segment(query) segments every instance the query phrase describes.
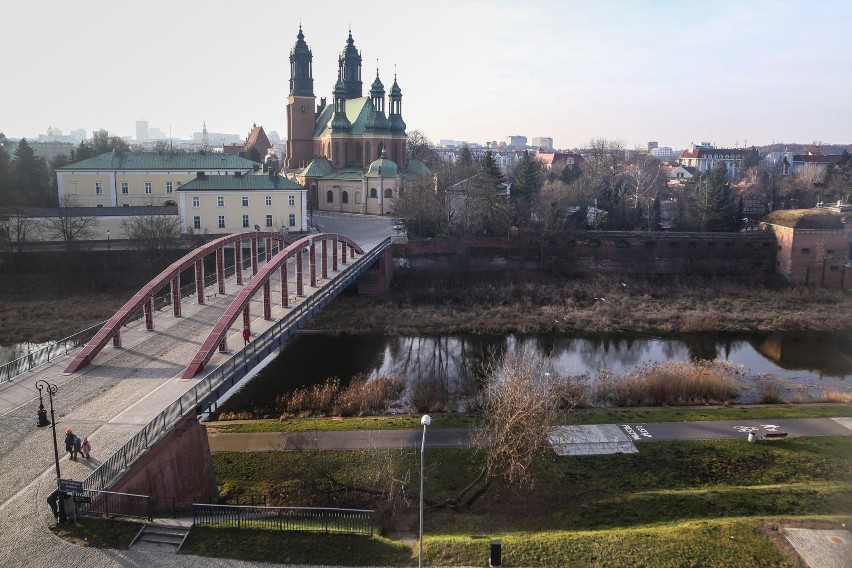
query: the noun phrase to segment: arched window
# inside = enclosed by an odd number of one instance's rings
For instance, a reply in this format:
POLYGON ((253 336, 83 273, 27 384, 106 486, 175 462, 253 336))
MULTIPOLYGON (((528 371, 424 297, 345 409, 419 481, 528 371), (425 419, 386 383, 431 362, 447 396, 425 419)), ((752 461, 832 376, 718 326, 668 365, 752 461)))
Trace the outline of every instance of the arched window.
POLYGON ((373 198, 377 198, 377 192, 376 188, 370 188, 370 197, 373 198))
POLYGON ((340 160, 339 149, 339 144, 338 142, 334 142, 333 161, 337 164, 340 160))
POLYGON ((175 201, 171 200, 166 200, 163 205, 166 206, 172 206, 170 207, 176 206, 176 205, 175 201))
POLYGON ((341 195, 341 202, 344 204, 348 204, 349 202, 348 192, 347 191, 343 191, 341 195))
POLYGON ((381 157, 382 151, 384 148, 384 144, 383 142, 379 142, 377 146, 377 151, 376 158, 379 159, 377 158, 381 157))
POLYGON ((391 198, 393 197, 392 190, 391 188, 385 188, 384 193, 384 197, 387 198, 391 198))
POLYGON ((360 204, 361 202, 361 196, 360 192, 356 192, 355 195, 355 202, 356 204, 360 204))
POLYGON ((326 195, 327 203, 333 203, 333 192, 330 190, 328 190, 326 195))
POLYGON ((372 160, 371 159, 370 148, 370 143, 368 142, 366 143, 365 144, 365 154, 368 161, 372 160))
POLYGON ((356 143, 355 148, 355 158, 356 162, 360 163, 362 160, 362 147, 360 143, 356 143))

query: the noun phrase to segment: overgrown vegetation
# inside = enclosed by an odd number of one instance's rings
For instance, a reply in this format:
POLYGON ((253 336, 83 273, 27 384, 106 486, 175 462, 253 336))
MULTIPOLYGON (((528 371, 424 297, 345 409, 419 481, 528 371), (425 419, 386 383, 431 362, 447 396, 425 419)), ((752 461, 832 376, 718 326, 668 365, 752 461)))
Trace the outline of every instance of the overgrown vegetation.
POLYGON ((77 521, 60 525, 53 525, 50 530, 58 536, 79 546, 86 546, 102 548, 127 549, 135 536, 143 526, 142 522, 124 521, 113 519, 85 517, 80 517, 77 521))

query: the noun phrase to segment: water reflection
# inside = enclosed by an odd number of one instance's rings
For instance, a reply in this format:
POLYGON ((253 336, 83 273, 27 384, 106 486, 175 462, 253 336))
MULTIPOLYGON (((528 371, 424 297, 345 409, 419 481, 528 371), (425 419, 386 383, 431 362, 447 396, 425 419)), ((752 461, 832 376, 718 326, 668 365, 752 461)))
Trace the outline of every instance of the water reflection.
POLYGON ((446 394, 463 396, 475 392, 485 364, 508 350, 530 349, 554 357, 559 365, 571 373, 588 373, 594 377, 602 367, 618 373, 648 362, 708 359, 717 359, 744 365, 754 374, 771 373, 796 384, 847 387, 847 378, 852 376, 852 343, 848 334, 778 333, 747 336, 724 334, 694 334, 671 338, 604 335, 577 337, 553 334, 529 335, 484 335, 406 336, 300 334, 290 341, 280 355, 253 380, 223 406, 223 410, 233 411, 273 409, 276 396, 300 387, 321 383, 330 377, 339 377, 345 385, 353 376, 402 375, 409 382, 425 379, 437 380, 446 394))

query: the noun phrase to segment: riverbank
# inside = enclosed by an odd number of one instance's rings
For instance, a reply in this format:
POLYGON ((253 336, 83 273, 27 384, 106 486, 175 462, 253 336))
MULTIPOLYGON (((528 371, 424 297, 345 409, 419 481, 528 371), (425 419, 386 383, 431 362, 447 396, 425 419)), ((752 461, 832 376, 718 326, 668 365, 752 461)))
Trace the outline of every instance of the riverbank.
MULTIPOLYGON (((472 274, 450 279, 425 281, 397 278, 390 293, 381 297, 342 295, 308 324, 306 330, 336 333, 374 332, 392 334, 473 333, 627 333, 668 334, 706 332, 837 331, 852 329, 852 294, 847 291, 777 285, 760 285, 732 280, 691 278, 664 279, 615 279, 607 277, 566 278, 517 273, 510 278, 472 274)), ((109 318, 136 290, 116 289, 103 292, 76 292, 63 294, 57 289, 45 297, 33 298, 37 285, 25 289, 0 286, 0 345, 61 339, 109 318)))
POLYGON ((378 332, 390 334, 467 333, 627 333, 668 334, 706 332, 836 331, 852 329, 852 294, 846 291, 809 287, 794 287, 784 284, 766 285, 734 280, 691 278, 657 279, 616 279, 608 277, 565 278, 536 274, 516 274, 511 277, 466 274, 453 279, 422 281, 411 279, 396 279, 391 292, 381 297, 342 296, 307 325, 307 329, 336 333, 359 332, 378 332))

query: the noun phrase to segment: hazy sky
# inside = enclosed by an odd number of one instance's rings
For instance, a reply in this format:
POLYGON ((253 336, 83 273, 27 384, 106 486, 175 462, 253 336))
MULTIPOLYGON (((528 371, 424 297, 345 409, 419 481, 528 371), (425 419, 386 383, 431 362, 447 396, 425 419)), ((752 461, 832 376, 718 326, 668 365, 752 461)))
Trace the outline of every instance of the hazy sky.
POLYGON ((206 122, 209 131, 246 135, 254 122, 285 137, 290 52, 300 21, 314 58, 315 95, 331 98, 339 51, 344 47, 349 25, 362 56, 365 95, 375 75, 376 59, 387 91, 392 83, 395 64, 403 94, 402 114, 409 130, 418 129, 433 140, 499 141, 512 134, 553 137, 556 147, 580 147, 594 137, 619 138, 630 148, 654 140, 677 149, 704 140, 723 146, 780 142, 852 143, 851 1, 643 1, 399 0, 387 2, 299 2, 301 10, 292 10, 293 2, 242 2, 211 0, 148 0, 144 2, 48 0, 16 3, 14 14, 7 11, 3 34, 6 55, 0 97, 0 130, 10 137, 33 137, 53 126, 67 133, 73 128, 106 129, 116 135, 134 135, 138 118, 176 137, 188 138, 206 122))

